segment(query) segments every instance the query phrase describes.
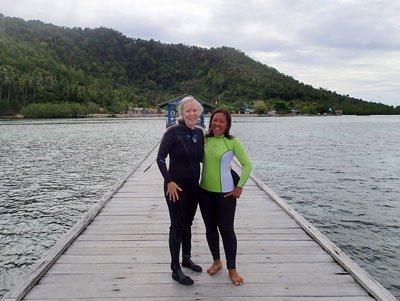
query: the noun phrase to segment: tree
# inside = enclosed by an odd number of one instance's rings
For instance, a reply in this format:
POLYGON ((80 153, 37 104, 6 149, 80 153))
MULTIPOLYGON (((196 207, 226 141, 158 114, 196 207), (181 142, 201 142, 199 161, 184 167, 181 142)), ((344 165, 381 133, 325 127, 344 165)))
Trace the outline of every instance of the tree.
POLYGON ((32 77, 33 98, 33 103, 36 103, 36 91, 41 89, 42 87, 44 82, 43 75, 40 71, 36 70, 35 70, 32 77))
POLYGON ((3 86, 5 84, 6 78, 6 73, 7 71, 5 67, 4 66, 0 66, 0 104, 2 100, 2 96, 3 86))
POLYGON ((314 114, 316 113, 316 109, 315 105, 311 104, 307 104, 309 105, 305 105, 301 107, 299 111, 300 111, 300 114, 314 114))
POLYGON ((143 108, 147 108, 151 106, 145 101, 142 101, 138 103, 138 107, 143 108))
POLYGON ((288 108, 286 104, 283 100, 278 100, 273 103, 273 107, 278 113, 283 114, 288 112, 288 108))
POLYGON ((261 100, 256 100, 253 105, 253 109, 255 113, 267 113, 269 110, 269 105, 263 101, 261 100))

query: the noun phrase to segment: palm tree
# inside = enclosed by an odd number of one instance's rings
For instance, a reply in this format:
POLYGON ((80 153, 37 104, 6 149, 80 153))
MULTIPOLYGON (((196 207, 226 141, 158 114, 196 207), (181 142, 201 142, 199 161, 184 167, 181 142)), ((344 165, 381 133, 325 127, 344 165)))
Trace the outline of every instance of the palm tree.
POLYGON ((15 81, 17 77, 17 73, 16 73, 15 69, 10 67, 10 68, 7 69, 7 73, 5 75, 5 81, 8 85, 8 90, 7 103, 11 102, 10 101, 11 92, 11 88, 15 81))
POLYGON ((29 88, 32 82, 32 77, 31 75, 27 73, 24 73, 19 76, 19 84, 22 94, 23 106, 26 106, 27 100, 27 96, 29 88))
POLYGON ((35 70, 32 77, 33 95, 33 102, 36 103, 36 91, 41 89, 41 88, 43 85, 44 77, 43 79, 43 74, 39 71, 35 70))
POLYGON ((6 68, 2 66, 0 68, 0 103, 2 99, 2 95, 3 85, 5 83, 6 73, 6 68))

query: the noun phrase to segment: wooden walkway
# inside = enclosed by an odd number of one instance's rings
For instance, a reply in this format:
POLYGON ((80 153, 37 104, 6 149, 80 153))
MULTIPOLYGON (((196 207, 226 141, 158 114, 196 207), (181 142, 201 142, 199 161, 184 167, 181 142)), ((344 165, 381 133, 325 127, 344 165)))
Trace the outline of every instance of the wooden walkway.
MULTIPOLYGON (((195 281, 194 286, 183 286, 172 280, 169 265, 170 259, 168 245, 169 217, 162 189, 162 178, 155 163, 145 173, 144 171, 155 159, 158 148, 154 148, 139 166, 123 179, 53 248, 15 288, 5 296, 4 300, 159 300, 350 300, 396 300, 391 294, 352 261, 341 251, 269 189, 252 176, 238 202, 236 221, 236 231, 238 239, 237 269, 245 280, 244 285, 236 287, 231 283, 225 268, 212 277, 204 271, 199 274, 183 268, 195 281)), ((212 260, 205 238, 205 230, 198 210, 193 227, 193 259, 206 270, 212 260)), ((221 242, 221 260, 225 263, 221 242)))

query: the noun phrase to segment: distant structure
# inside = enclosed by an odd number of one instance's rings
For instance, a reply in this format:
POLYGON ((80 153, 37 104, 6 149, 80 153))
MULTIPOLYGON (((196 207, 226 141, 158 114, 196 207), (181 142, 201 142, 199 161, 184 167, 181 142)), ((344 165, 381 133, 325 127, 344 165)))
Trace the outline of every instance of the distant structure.
MULTIPOLYGON (((168 108, 167 127, 176 124, 177 120, 179 116, 178 107, 181 100, 187 96, 189 96, 189 94, 184 94, 177 97, 158 104, 157 106, 161 108, 166 106, 167 104, 168 108)), ((203 107, 203 112, 200 117, 198 123, 200 126, 204 127, 204 114, 208 108, 208 112, 209 111, 214 108, 215 108, 215 106, 198 98, 193 95, 192 95, 203 107)))
POLYGON ((246 107, 242 107, 241 109, 240 107, 239 114, 245 114, 245 115, 249 114, 253 114, 254 112, 255 111, 246 107))

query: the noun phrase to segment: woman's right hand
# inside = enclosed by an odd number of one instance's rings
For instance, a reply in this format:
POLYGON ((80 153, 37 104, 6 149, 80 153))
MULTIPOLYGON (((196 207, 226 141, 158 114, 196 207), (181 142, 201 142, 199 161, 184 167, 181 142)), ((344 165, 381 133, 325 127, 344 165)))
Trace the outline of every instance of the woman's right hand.
POLYGON ((177 200, 179 200, 178 190, 181 191, 183 190, 174 182, 172 181, 167 184, 167 189, 166 196, 170 199, 168 200, 174 202, 177 200))

